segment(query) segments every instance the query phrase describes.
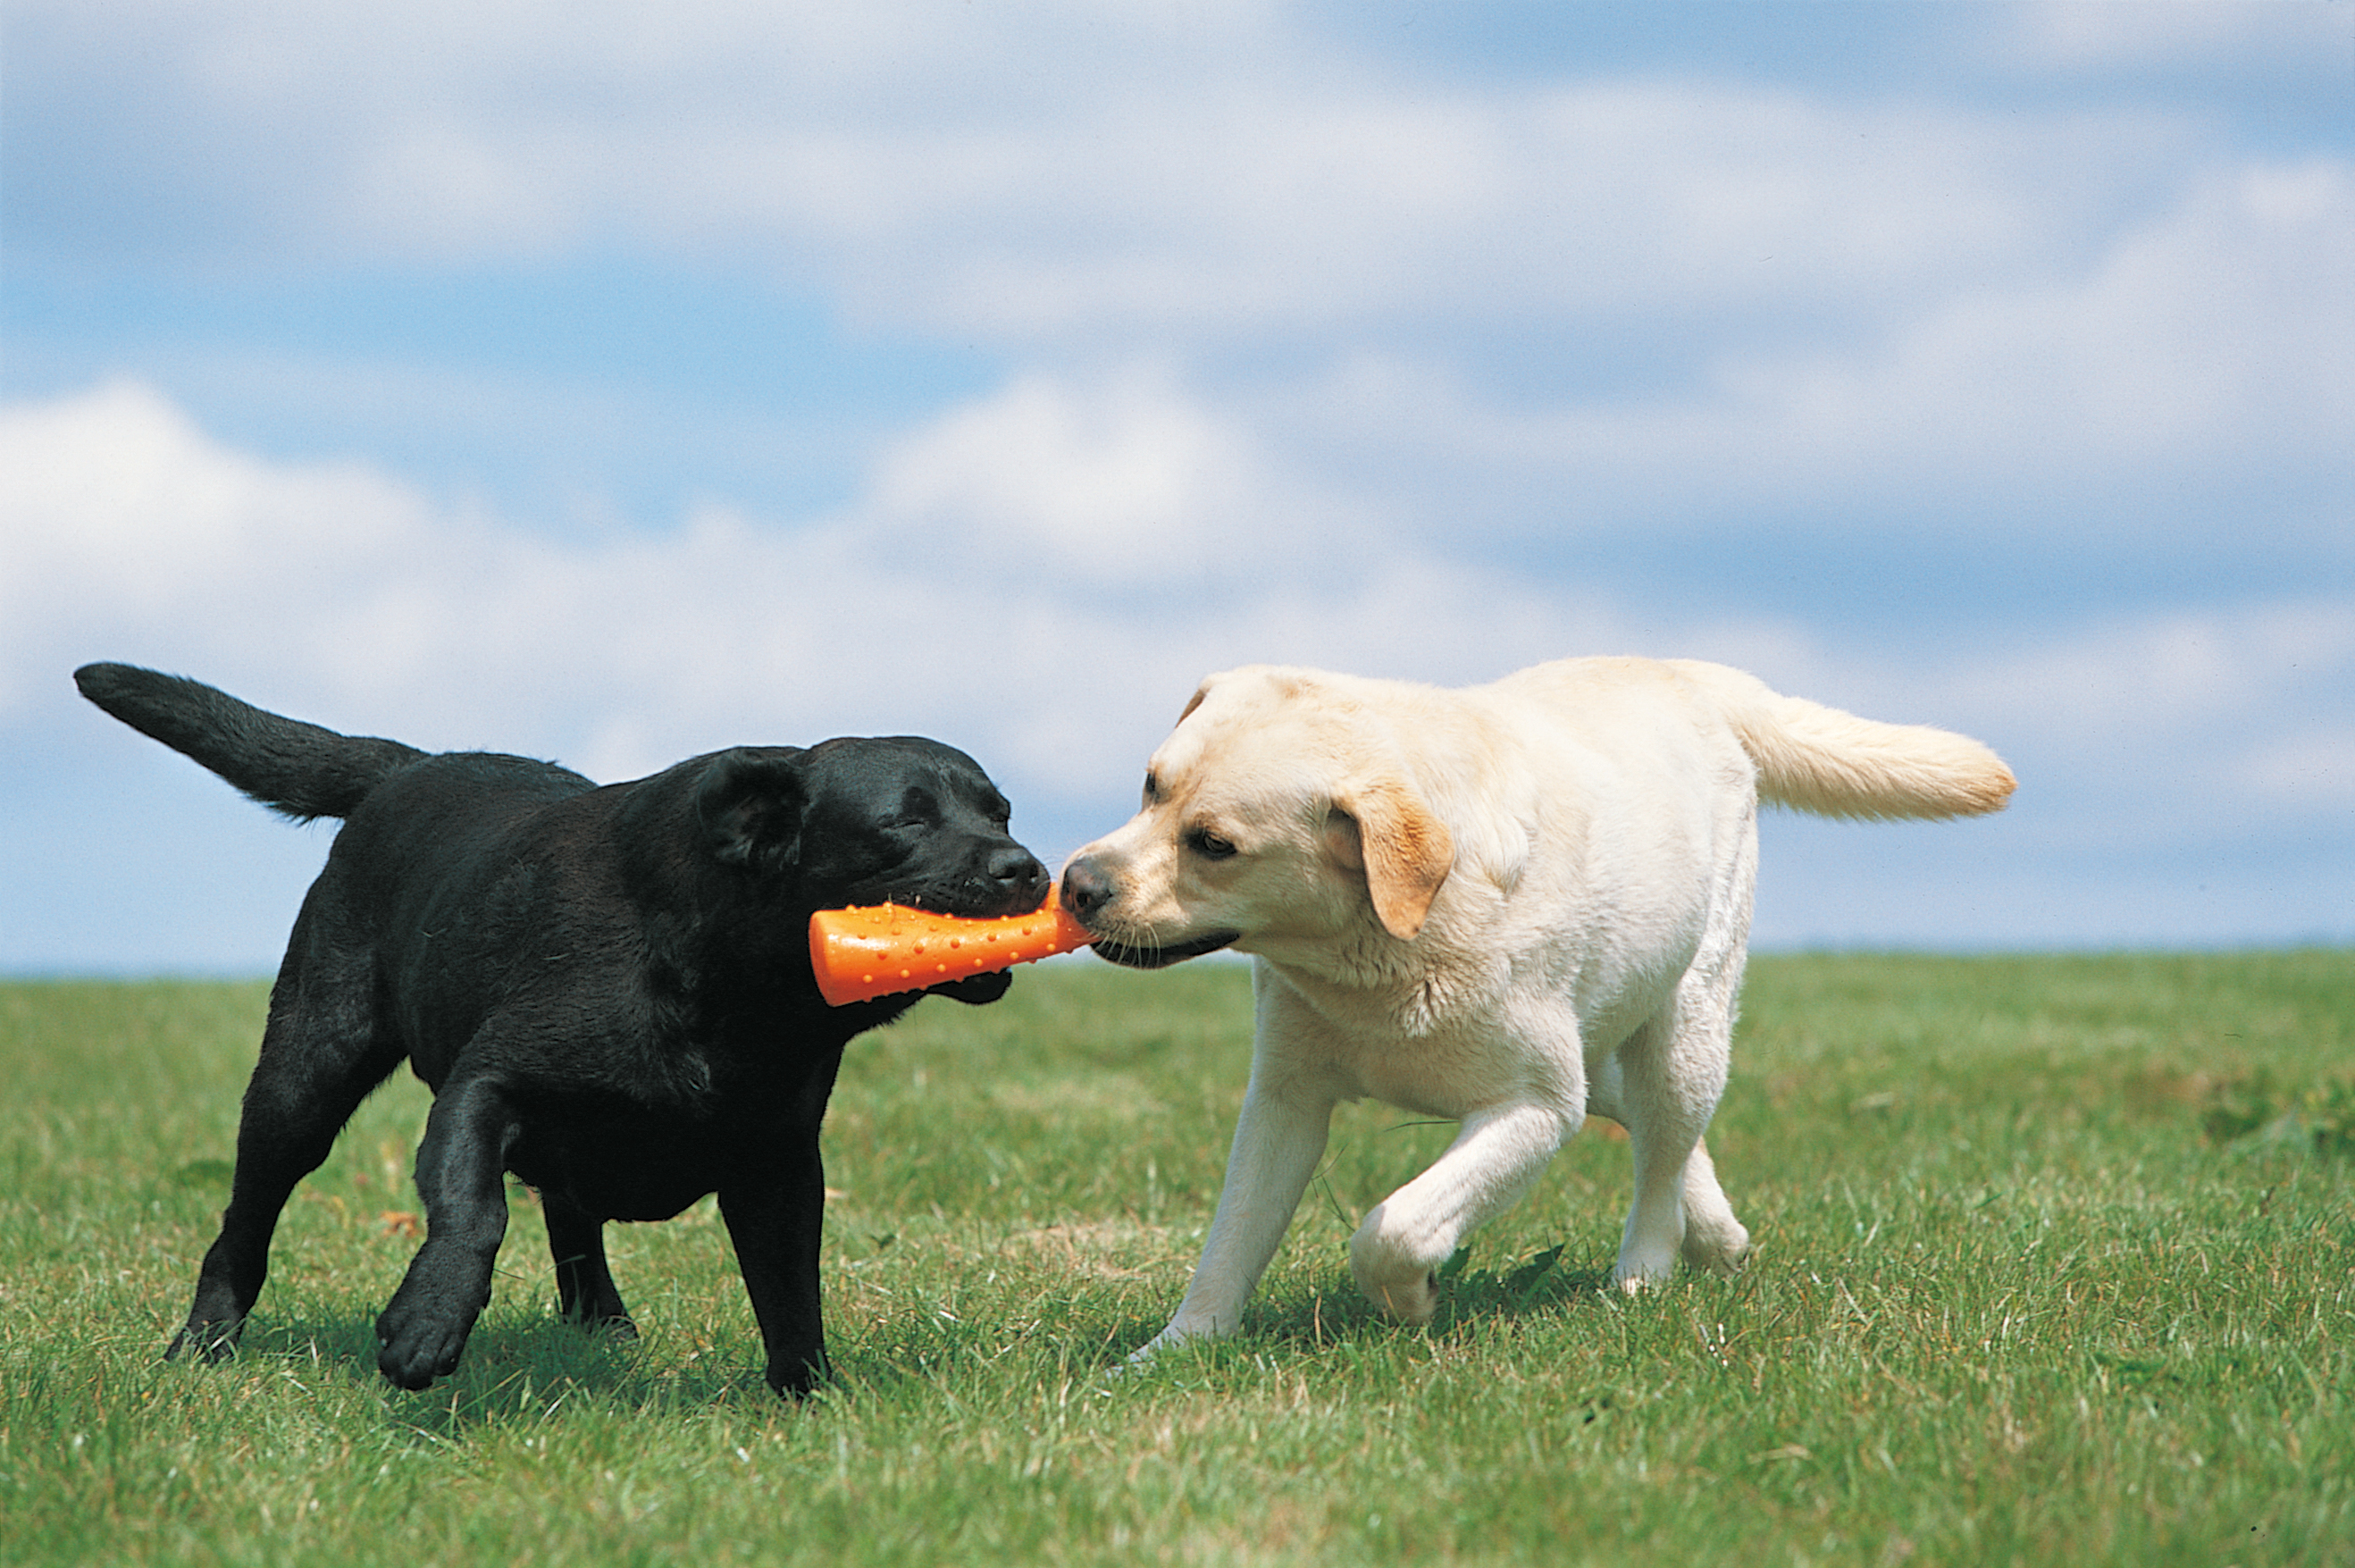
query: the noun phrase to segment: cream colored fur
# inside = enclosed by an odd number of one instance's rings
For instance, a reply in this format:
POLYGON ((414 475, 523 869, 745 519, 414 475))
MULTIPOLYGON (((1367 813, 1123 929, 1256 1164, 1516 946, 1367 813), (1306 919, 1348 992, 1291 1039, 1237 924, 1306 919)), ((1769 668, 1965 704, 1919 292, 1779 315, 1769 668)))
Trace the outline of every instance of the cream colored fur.
POLYGON ((1627 1290, 1667 1278, 1678 1259, 1720 1271, 1740 1264, 1750 1240, 1721 1191, 1701 1136, 1721 1093, 1752 911, 1758 799, 1843 817, 1937 817, 1998 810, 2013 790, 2013 777, 1986 746, 1944 731, 1878 723, 1774 692, 1743 672, 1692 661, 1580 658, 1539 666, 1485 687, 1459 690, 1258 666, 1210 677, 1150 762, 1146 805, 1131 822, 1071 858, 1064 895, 1110 954, 1124 947, 1132 962, 1228 933, 1255 958, 1256 1038, 1252 1072, 1218 1207, 1192 1283, 1170 1324, 1143 1351, 1235 1328, 1321 1157, 1334 1105, 1363 1095, 1461 1124, 1460 1135, 1435 1164, 1368 1212, 1350 1246, 1355 1277, 1373 1302, 1410 1324, 1428 1321, 1437 1303, 1435 1271, 1472 1229, 1519 1199, 1591 1110, 1628 1129, 1636 1186, 1614 1276, 1627 1290))

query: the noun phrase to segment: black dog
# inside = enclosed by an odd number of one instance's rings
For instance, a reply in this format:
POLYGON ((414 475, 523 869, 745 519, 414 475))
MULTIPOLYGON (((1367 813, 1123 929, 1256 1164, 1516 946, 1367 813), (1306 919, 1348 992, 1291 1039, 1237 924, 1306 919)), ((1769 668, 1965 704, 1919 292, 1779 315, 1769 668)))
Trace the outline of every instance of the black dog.
MULTIPOLYGON (((603 1254, 602 1222, 666 1219, 715 1189, 763 1337, 770 1384, 796 1394, 826 1374, 817 1271, 824 1195, 819 1129, 846 1042, 912 1006, 912 994, 834 1009, 819 997, 808 962, 806 923, 815 909, 890 901, 964 916, 1006 916, 1039 906, 1049 874, 1007 831, 1010 807, 970 757, 930 739, 837 739, 812 747, 742 748, 695 758, 642 781, 601 788, 556 765, 494 753, 429 754, 392 741, 356 738, 264 712, 196 681, 103 663, 76 672, 86 698, 291 818, 346 818, 294 925, 242 1111, 231 1198, 172 1354, 227 1358, 265 1279, 269 1243, 282 1205, 363 1099, 406 1059, 437 1095, 415 1163, 429 1234, 378 1324, 380 1370, 398 1386, 418 1389, 453 1370, 485 1303, 506 1220, 506 1171, 541 1193, 563 1313, 585 1325, 634 1332, 603 1254)), ((996 1000, 1011 983, 1002 972, 936 988, 968 1003, 996 1000)))

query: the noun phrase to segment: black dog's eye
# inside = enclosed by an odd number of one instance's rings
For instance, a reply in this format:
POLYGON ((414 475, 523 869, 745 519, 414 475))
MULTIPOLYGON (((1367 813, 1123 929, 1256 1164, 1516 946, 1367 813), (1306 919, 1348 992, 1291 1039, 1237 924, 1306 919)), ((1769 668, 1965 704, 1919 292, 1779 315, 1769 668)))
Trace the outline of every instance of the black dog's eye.
POLYGON ((894 830, 919 831, 929 830, 938 826, 942 816, 939 803, 930 792, 921 788, 911 788, 904 795, 900 804, 898 816, 888 825, 894 830))
POLYGON ((1232 858, 1237 852, 1237 847, 1231 841, 1205 828, 1193 828, 1185 835, 1186 845, 1190 850, 1207 859, 1222 860, 1232 858))

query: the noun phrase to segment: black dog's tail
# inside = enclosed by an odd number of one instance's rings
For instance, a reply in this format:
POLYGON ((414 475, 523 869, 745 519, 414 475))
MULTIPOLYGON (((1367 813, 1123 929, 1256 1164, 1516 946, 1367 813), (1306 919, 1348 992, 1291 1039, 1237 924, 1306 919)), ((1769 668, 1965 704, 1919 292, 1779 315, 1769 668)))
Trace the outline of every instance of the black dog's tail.
POLYGON ((127 665, 99 663, 79 668, 74 677, 81 694, 110 715, 196 761, 259 802, 297 821, 347 816, 383 777, 427 754, 393 740, 353 737, 261 710, 202 683, 127 665))

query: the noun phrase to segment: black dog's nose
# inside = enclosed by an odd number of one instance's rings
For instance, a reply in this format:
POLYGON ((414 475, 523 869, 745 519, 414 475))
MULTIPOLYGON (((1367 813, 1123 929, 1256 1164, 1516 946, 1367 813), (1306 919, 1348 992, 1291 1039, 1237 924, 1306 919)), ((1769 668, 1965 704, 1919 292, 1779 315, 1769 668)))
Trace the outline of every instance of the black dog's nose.
POLYGON ((1026 910, 1035 909, 1045 898, 1050 879, 1043 864, 1028 852, 1017 845, 998 851, 991 857, 986 868, 986 873, 990 880, 1005 888, 1010 895, 1019 895, 1023 901, 1021 907, 1026 910))
POLYGON ((1075 859, 1066 866, 1062 876, 1060 900, 1065 909, 1084 924, 1114 898, 1117 889, 1113 880, 1090 859, 1075 859))

